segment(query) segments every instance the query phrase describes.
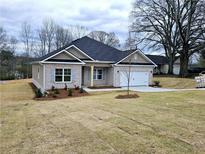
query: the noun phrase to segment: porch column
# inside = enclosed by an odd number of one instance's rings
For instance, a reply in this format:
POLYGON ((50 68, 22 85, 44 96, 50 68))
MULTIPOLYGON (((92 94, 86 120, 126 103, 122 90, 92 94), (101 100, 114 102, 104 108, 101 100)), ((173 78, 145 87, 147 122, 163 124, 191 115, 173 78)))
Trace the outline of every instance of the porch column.
POLYGON ((90 79, 91 83, 90 84, 91 87, 93 87, 93 78, 94 66, 92 64, 90 68, 91 68, 90 71, 91 69, 90 75, 91 73, 90 79))

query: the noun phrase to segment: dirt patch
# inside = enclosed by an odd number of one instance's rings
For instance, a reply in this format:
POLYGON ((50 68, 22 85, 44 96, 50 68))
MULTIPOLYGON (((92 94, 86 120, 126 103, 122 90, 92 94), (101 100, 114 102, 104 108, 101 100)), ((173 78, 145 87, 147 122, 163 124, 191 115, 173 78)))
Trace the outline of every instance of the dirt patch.
POLYGON ((126 95, 128 94, 124 95, 119 95, 114 98, 119 99, 125 99, 138 98, 140 96, 136 94, 132 94, 126 95))
POLYGON ((56 91, 58 91, 57 93, 51 90, 48 90, 48 94, 42 97, 38 98, 33 98, 36 100, 41 100, 39 101, 48 100, 54 100, 58 99, 67 98, 80 97, 89 95, 85 90, 82 94, 80 91, 81 90, 76 89, 78 90, 74 89, 71 89, 72 93, 72 96, 70 96, 68 95, 68 91, 64 89, 59 89, 56 91))

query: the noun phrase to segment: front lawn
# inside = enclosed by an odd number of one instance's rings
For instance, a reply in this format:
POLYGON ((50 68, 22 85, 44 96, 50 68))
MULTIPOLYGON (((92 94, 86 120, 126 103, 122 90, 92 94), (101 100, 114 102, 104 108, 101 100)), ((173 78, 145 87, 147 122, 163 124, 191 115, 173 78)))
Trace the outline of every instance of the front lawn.
POLYGON ((136 99, 115 99, 115 96, 126 92, 115 92, 95 93, 88 96, 48 101, 38 101, 32 100, 34 95, 27 81, 23 81, 11 82, 0 85, 1 105, 1 112, 0 116, 1 122, 1 130, 0 134, 1 140, 1 153, 87 153, 164 153, 205 153, 205 91, 198 91, 159 93, 137 93, 140 97, 136 99))
POLYGON ((154 76, 154 79, 152 80, 156 81, 160 81, 160 85, 164 88, 168 88, 181 89, 191 89, 196 88, 197 85, 194 79, 188 78, 182 78, 174 76, 173 77, 159 76, 154 76))

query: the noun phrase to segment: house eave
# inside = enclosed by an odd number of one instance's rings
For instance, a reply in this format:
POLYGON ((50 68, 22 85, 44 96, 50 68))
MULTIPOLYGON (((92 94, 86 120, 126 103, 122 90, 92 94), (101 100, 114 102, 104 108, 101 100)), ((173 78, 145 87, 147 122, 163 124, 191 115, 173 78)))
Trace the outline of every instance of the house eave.
POLYGON ((87 60, 83 62, 88 63, 102 63, 111 64, 115 62, 113 61, 97 61, 99 60, 91 61, 87 61, 87 60))
POLYGON ((54 62, 50 61, 46 61, 44 62, 39 62, 42 64, 64 64, 77 65, 84 65, 86 63, 80 63, 66 62, 54 62))
POLYGON ((155 68, 157 66, 153 65, 132 65, 118 64, 114 64, 113 66, 126 67, 150 67, 155 68))

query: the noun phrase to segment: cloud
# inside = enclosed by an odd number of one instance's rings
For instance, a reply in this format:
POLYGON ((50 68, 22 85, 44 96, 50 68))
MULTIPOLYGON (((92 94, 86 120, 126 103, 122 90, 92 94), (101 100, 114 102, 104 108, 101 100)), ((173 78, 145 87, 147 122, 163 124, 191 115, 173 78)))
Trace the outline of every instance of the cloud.
POLYGON ((102 30, 108 32, 115 32, 122 42, 126 39, 127 34, 128 30, 129 13, 131 10, 131 4, 133 0, 120 1, 118 0, 97 0, 99 1, 93 0, 14 0, 10 1, 6 0, 0 0, 0 24, 4 26, 9 34, 18 36, 22 22, 26 21, 30 22, 34 29, 40 26, 44 18, 49 17, 55 20, 58 24, 62 24, 62 26, 79 24, 80 25, 88 27, 91 30, 102 30))

